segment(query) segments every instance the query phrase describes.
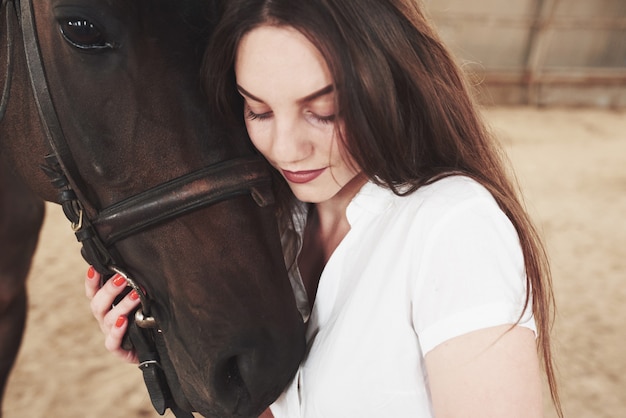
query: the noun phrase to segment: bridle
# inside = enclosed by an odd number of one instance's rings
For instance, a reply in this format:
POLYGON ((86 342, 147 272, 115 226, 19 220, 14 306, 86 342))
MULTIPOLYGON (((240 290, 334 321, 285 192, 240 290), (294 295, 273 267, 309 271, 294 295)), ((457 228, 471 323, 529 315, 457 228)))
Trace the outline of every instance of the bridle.
POLYGON ((13 68, 13 27, 8 5, 12 2, 22 33, 29 76, 41 122, 47 138, 49 150, 42 168, 58 192, 59 200, 77 238, 82 244, 82 256, 102 274, 108 278, 115 272, 126 278, 128 283, 140 296, 141 304, 129 329, 130 338, 136 350, 153 405, 161 415, 169 408, 178 416, 192 417, 190 413, 180 410, 173 400, 160 361, 164 356, 163 338, 156 320, 151 314, 149 297, 121 264, 113 247, 116 242, 145 230, 157 224, 203 207, 241 195, 251 195, 259 206, 264 207, 273 204, 274 199, 271 189, 271 176, 266 162, 259 156, 243 157, 218 163, 169 181, 110 206, 99 210, 81 192, 84 182, 79 174, 65 138, 49 91, 37 38, 31 0, 2 0, 2 10, 6 10, 7 59, 6 80, 0 100, 0 122, 8 106, 13 68), (96 214, 89 218, 88 212, 96 214))
MULTIPOLYGON (((0 100, 0 122, 3 119, 8 105, 8 101, 11 87, 11 76, 13 69, 13 55, 12 51, 13 47, 12 36, 12 21, 9 13, 7 12, 4 24, 6 28, 7 43, 6 54, 7 64, 5 72, 5 79, 6 81, 1 93, 0 100)), ((4 9, 8 0, 2 0, 0 10, 4 9)))

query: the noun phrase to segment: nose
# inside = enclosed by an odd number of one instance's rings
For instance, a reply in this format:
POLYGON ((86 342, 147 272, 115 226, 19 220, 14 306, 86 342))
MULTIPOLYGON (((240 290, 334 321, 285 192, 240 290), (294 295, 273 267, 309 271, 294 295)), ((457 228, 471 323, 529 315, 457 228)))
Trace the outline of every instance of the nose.
POLYGON ((274 161, 285 164, 295 163, 304 160, 311 154, 313 149, 312 144, 308 139, 307 132, 296 119, 284 118, 275 117, 275 121, 270 140, 271 144, 270 152, 274 161))
MULTIPOLYGON (((183 353, 183 362, 188 363, 195 359, 190 368, 183 370, 181 366, 174 370, 176 362, 169 364, 169 360, 182 360, 165 356, 168 367, 164 368, 170 388, 177 404, 186 410, 196 411, 206 418, 256 418, 279 396, 295 374, 305 349, 303 324, 292 333, 281 332, 280 342, 275 340, 277 335, 270 336, 266 333, 257 333, 251 339, 248 335, 244 341, 234 342, 213 360, 196 356, 192 358, 186 357, 192 353, 183 353)), ((201 346, 208 347, 209 343, 201 346)))
POLYGON ((216 393, 219 398, 223 400, 225 404, 237 406, 243 404, 251 404, 251 394, 242 375, 242 368, 240 364, 244 365, 247 361, 248 354, 233 355, 226 358, 216 367, 215 376, 215 383, 216 393))
POLYGON ((226 409, 231 411, 233 416, 257 416, 263 411, 253 411, 248 408, 258 405, 269 405, 278 397, 291 378, 300 360, 300 354, 303 347, 298 346, 291 350, 276 349, 285 345, 276 343, 267 333, 257 332, 255 337, 240 344, 234 345, 230 351, 226 351, 216 366, 215 371, 212 377, 216 396, 224 406, 229 405, 226 409), (271 350, 260 350, 259 347, 267 347, 269 343, 271 350))

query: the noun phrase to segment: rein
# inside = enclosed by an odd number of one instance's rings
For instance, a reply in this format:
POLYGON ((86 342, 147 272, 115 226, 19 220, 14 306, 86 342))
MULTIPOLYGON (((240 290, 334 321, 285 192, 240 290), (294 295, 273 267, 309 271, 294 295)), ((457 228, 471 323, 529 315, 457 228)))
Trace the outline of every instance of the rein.
POLYGON ((2 0, 0 11, 6 10, 5 26, 6 28, 6 38, 7 44, 6 53, 7 65, 5 73, 5 84, 2 90, 2 94, 0 97, 0 122, 3 119, 7 108, 10 94, 13 65, 13 41, 12 37, 13 31, 12 19, 8 9, 8 0, 2 0))
POLYGON ((9 3, 13 4, 21 26, 29 76, 39 115, 49 146, 49 153, 41 167, 57 190, 60 203, 82 248, 82 256, 107 279, 115 273, 122 275, 141 298, 141 306, 135 313, 135 319, 129 323, 128 336, 138 355, 145 382, 153 405, 159 414, 163 415, 168 407, 179 417, 192 417, 192 413, 181 410, 174 401, 160 359, 171 364, 165 353, 163 336, 157 321, 151 314, 151 301, 142 288, 119 262, 113 247, 116 242, 145 230, 159 223, 236 196, 250 195, 261 208, 275 203, 271 188, 271 178, 266 162, 259 156, 239 158, 218 163, 169 181, 105 208, 99 210, 79 191, 84 189, 84 181, 79 174, 67 143, 50 94, 37 38, 31 0, 2 0, 2 7, 7 9, 7 79, 0 104, 0 121, 7 105, 12 73, 12 28, 8 8, 9 3), (90 217, 87 212, 96 214, 90 217))

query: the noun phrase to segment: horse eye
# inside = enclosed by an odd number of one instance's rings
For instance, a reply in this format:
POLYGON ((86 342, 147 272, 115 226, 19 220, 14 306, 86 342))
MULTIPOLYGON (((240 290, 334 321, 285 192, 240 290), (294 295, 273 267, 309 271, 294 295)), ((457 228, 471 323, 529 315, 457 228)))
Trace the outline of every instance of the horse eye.
POLYGON ((89 20, 82 18, 69 18, 60 22, 60 30, 64 38, 73 46, 82 50, 98 50, 114 48, 115 44, 108 42, 102 32, 89 20))

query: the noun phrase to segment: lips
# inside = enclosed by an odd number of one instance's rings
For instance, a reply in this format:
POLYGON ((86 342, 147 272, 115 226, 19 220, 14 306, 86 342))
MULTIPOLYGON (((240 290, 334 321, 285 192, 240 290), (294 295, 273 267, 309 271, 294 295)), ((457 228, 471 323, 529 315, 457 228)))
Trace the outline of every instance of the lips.
POLYGON ((302 184, 307 183, 315 179, 319 176, 324 172, 326 168, 314 170, 296 171, 297 172, 292 171, 282 170, 283 175, 287 181, 291 183, 302 184))

